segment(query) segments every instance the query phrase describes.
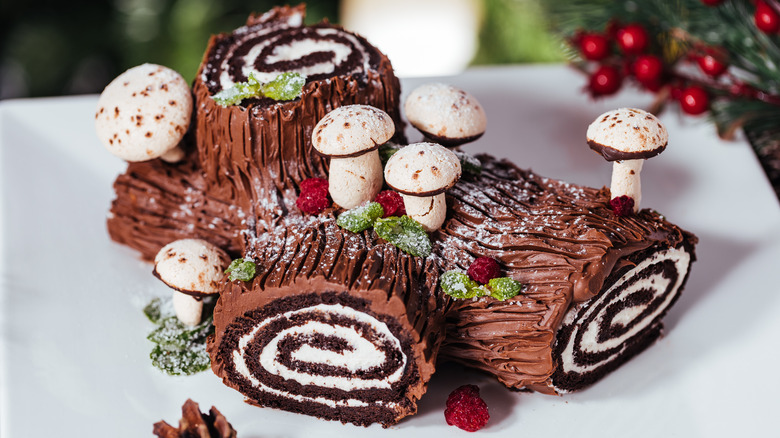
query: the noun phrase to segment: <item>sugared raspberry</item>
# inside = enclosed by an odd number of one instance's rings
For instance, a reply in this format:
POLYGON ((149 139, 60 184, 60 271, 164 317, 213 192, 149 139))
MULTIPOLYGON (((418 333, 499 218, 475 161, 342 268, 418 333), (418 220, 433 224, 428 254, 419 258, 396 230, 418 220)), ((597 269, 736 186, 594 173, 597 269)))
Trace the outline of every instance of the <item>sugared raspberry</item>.
POLYGON ((616 197, 610 200, 610 205, 615 216, 621 217, 626 216, 632 215, 634 212, 634 199, 626 195, 621 195, 623 196, 616 197))
POLYGON ((376 196, 375 201, 382 205, 384 212, 383 218, 394 216, 402 216, 406 214, 404 203, 400 194, 392 190, 386 190, 381 192, 376 196))
POLYGON ((445 418, 448 425, 455 426, 463 430, 471 432, 477 431, 486 425, 489 419, 488 407, 479 394, 479 388, 474 385, 464 385, 453 391, 449 396, 446 403, 446 408, 444 412, 445 418))
POLYGON ((488 257, 479 257, 468 268, 467 273, 470 278, 480 284, 487 284, 490 280, 501 276, 501 269, 498 263, 495 259, 488 257))
POLYGON ((329 188, 329 183, 327 179, 321 178, 308 178, 310 179, 303 180, 300 184, 300 189, 301 193, 310 192, 322 192, 327 195, 329 188))
POLYGON ((296 201, 298 208, 304 212, 310 214, 318 214, 320 213, 330 206, 331 202, 327 195, 327 192, 324 193, 318 190, 311 190, 309 191, 304 191, 301 193, 296 201))

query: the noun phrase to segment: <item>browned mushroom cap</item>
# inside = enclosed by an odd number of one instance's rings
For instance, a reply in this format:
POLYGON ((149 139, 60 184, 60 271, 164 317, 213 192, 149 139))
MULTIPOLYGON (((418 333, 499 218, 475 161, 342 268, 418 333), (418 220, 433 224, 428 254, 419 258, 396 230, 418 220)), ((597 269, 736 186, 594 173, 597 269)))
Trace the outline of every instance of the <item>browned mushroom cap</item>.
POLYGON ((485 131, 487 122, 485 111, 477 99, 469 93, 449 85, 438 83, 431 83, 421 85, 412 91, 405 101, 404 110, 407 118, 413 126, 419 130, 427 138, 439 144, 449 147, 453 147, 473 141, 482 136, 485 131))
POLYGON ((441 145, 430 143, 416 143, 402 148, 390 157, 385 167, 385 181, 393 189, 403 194, 422 197, 435 195, 441 193, 455 185, 461 176, 461 166, 460 161, 454 153, 441 145))
POLYGON ((395 132, 395 126, 391 117, 382 110, 366 105, 349 105, 337 108, 327 114, 318 122, 313 131, 312 140, 313 147, 322 155, 337 158, 341 158, 358 156, 375 149, 389 140, 395 132))
POLYGON ((200 297, 217 293, 219 283, 224 274, 224 270, 230 262, 229 256, 222 250, 209 242, 198 239, 182 239, 170 243, 162 248, 155 257, 154 275, 173 289, 191 296, 200 297))
POLYGON ((650 158, 662 152, 668 144, 668 133, 666 129, 654 115, 643 110, 631 108, 621 108, 601 114, 587 129, 587 141, 590 148, 601 154, 607 161, 618 161, 650 158))

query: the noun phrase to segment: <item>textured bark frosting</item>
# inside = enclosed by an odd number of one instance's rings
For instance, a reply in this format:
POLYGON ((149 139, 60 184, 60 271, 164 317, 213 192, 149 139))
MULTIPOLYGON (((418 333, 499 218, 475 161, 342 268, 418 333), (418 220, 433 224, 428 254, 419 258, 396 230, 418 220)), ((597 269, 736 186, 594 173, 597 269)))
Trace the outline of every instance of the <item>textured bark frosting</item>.
POLYGON ((201 163, 210 192, 224 199, 230 199, 246 210, 261 208, 265 201, 295 189, 303 179, 327 176, 327 159, 313 152, 311 139, 314 126, 327 113, 340 106, 354 104, 372 105, 388 113, 395 122, 398 135, 404 132, 399 110, 400 85, 387 58, 363 39, 336 26, 325 24, 312 27, 301 27, 302 10, 278 7, 275 12, 251 18, 246 26, 226 35, 212 37, 200 71, 193 86, 197 110, 196 133, 201 163), (300 98, 289 102, 278 102, 267 99, 256 99, 226 108, 218 105, 210 96, 234 80, 241 80, 250 70, 258 72, 283 71, 321 72, 309 75, 300 98), (324 72, 322 66, 332 66, 330 73, 324 72))

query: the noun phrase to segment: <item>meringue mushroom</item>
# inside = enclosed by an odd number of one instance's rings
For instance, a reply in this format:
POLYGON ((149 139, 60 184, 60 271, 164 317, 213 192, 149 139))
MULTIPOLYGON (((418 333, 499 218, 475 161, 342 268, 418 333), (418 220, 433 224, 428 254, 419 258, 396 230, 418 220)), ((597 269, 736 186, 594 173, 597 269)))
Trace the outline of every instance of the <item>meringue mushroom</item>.
POLYGON ((312 140, 313 147, 321 154, 331 158, 329 170, 329 192, 334 203, 345 209, 351 209, 374 199, 383 186, 382 173, 382 166, 378 152, 378 147, 389 140, 395 132, 395 126, 391 117, 383 111, 367 105, 347 105, 333 110, 317 123, 313 131, 312 140))
POLYGON ((666 129, 654 115, 643 110, 631 108, 622 108, 601 114, 587 129, 587 142, 590 148, 602 155, 606 160, 614 162, 610 191, 612 199, 627 195, 634 200, 634 212, 638 212, 641 199, 641 189, 640 174, 644 160, 652 157, 662 152, 668 144, 668 133, 666 129))
POLYGON ((430 232, 440 228, 446 217, 446 204, 444 192, 456 184, 462 173, 460 160, 454 152, 440 145, 432 143, 415 143, 402 148, 390 157, 385 167, 385 180, 390 187, 401 194, 407 214, 421 224, 426 231, 430 232))
POLYGON ((145 161, 159 157, 171 163, 183 159, 184 153, 178 145, 189 127, 193 105, 192 95, 188 84, 180 74, 170 68, 153 64, 142 64, 126 71, 113 80, 103 91, 99 97, 95 121, 97 135, 106 148, 115 155, 127 161, 145 161))
POLYGON ((155 259, 154 275, 174 290, 173 295, 173 304, 177 317, 183 324, 191 326, 199 324, 201 320, 203 304, 202 299, 206 296, 218 293, 218 286, 230 261, 229 256, 221 249, 206 241, 198 239, 183 239, 172 242, 160 249, 155 259))
POLYGON ((485 111, 477 99, 469 93, 454 87, 439 83, 428 83, 420 86, 413 90, 405 100, 404 109, 407 118, 412 125, 423 133, 425 137, 435 142, 448 147, 455 147, 476 140, 484 134, 487 122, 485 111))

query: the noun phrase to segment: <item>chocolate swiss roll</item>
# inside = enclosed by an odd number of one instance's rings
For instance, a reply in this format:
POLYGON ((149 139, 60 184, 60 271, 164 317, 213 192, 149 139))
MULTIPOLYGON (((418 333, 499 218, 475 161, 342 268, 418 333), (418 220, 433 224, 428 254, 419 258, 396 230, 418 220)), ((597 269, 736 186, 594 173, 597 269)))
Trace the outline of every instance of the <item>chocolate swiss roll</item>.
POLYGON ((403 132, 399 109, 400 86, 387 57, 361 37, 327 23, 303 27, 304 8, 276 8, 266 14, 250 17, 246 25, 231 33, 212 37, 193 87, 196 105, 197 140, 202 167, 209 189, 227 199, 233 199, 244 208, 298 187, 301 180, 327 174, 327 160, 314 152, 311 145, 312 129, 325 114, 342 105, 365 104, 384 110, 395 120, 398 135, 403 132), (222 107, 212 99, 213 95, 247 79, 251 73, 261 81, 269 81, 283 72, 297 72, 307 77, 301 96, 293 101, 276 101, 266 98, 245 100, 241 105, 222 107))
POLYGON ((228 385, 241 392, 249 403, 360 425, 379 423, 388 426, 415 412, 417 400, 421 397, 433 372, 438 348, 443 338, 444 298, 436 293, 439 270, 433 260, 409 256, 390 244, 377 242, 370 232, 355 234, 337 227, 333 215, 306 222, 296 220, 250 240, 253 246, 249 253, 257 261, 258 273, 252 282, 234 281, 226 284, 214 311, 215 335, 208 346, 214 373, 228 385))
POLYGON ((474 258, 484 256, 495 257, 506 269, 506 274, 526 285, 523 293, 507 301, 484 298, 457 301, 447 314, 447 337, 441 351, 442 356, 491 373, 509 387, 551 393, 573 391, 591 384, 651 344, 660 334, 662 317, 677 298, 685 283, 694 254, 695 237, 668 222, 656 212, 645 209, 634 216, 616 217, 609 208, 609 190, 584 187, 540 177, 506 162, 481 155, 484 168, 479 178, 459 182, 447 195, 451 213, 436 237, 435 251, 453 268, 465 270, 474 258))

